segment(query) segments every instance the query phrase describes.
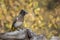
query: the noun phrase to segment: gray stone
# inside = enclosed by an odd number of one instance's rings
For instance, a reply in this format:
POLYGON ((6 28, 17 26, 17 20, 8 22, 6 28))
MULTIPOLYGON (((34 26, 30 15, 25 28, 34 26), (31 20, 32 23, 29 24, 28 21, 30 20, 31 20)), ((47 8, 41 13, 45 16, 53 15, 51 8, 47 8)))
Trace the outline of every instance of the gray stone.
POLYGON ((57 36, 52 36, 50 40, 60 40, 60 38, 57 36))

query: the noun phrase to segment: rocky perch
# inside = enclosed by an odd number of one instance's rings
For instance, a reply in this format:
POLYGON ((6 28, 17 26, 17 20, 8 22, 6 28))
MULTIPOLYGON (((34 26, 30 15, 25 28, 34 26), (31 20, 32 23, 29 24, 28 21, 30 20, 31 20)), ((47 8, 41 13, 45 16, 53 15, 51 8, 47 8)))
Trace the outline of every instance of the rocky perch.
MULTIPOLYGON (((35 35, 37 34, 28 29, 20 29, 12 32, 0 33, 0 40, 47 40, 45 36, 43 35, 35 35)), ((49 40, 53 40, 56 38, 56 36, 54 39, 53 38, 52 36, 52 39, 49 40)), ((57 39, 56 40, 58 40, 60 40, 59 38, 57 39)))

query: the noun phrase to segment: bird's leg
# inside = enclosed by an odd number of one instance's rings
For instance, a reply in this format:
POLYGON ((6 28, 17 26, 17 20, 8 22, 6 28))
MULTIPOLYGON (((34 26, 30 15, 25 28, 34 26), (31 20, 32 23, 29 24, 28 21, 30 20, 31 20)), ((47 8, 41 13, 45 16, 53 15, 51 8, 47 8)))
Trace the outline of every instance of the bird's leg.
POLYGON ((14 31, 18 28, 13 27, 12 26, 11 31, 14 31))

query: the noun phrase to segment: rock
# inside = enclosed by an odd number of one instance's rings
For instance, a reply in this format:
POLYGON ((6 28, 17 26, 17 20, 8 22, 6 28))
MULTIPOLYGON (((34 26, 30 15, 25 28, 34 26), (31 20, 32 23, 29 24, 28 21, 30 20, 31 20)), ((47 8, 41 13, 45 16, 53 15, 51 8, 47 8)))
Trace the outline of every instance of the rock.
POLYGON ((57 36, 52 36, 50 40, 60 40, 60 38, 57 36))
POLYGON ((46 40, 46 37, 43 35, 38 35, 30 30, 28 29, 21 29, 11 32, 2 33, 4 34, 0 35, 0 39, 9 40, 46 40))
POLYGON ((29 40, 47 40, 45 36, 41 35, 35 35, 29 40))
POLYGON ((28 39, 27 33, 27 30, 25 29, 19 29, 21 30, 17 30, 13 32, 8 32, 4 33, 1 37, 0 35, 0 38, 7 39, 22 39, 20 40, 25 39, 23 40, 27 39, 26 40, 28 39))

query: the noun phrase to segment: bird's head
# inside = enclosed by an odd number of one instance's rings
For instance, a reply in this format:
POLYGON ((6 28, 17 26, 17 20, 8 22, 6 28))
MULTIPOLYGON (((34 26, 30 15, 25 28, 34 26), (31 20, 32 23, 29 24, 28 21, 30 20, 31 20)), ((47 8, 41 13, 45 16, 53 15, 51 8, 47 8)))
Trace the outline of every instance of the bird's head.
POLYGON ((21 10, 19 14, 20 15, 24 17, 27 13, 25 10, 21 10))
POLYGON ((21 10, 19 14, 16 18, 16 22, 19 21, 19 22, 24 20, 24 16, 28 13, 24 10, 21 10))

